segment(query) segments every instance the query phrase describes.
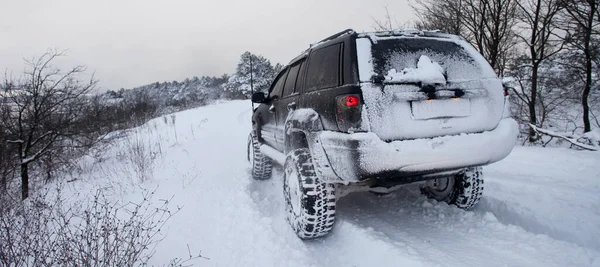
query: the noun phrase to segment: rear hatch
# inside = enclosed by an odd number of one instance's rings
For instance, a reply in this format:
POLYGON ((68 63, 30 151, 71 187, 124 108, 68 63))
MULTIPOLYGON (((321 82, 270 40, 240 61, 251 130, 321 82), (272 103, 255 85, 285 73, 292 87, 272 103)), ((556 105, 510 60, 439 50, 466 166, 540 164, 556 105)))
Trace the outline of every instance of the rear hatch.
POLYGON ((382 139, 387 141, 481 132, 494 129, 498 124, 502 116, 504 101, 503 89, 501 81, 487 62, 472 46, 457 37, 393 36, 378 36, 372 35, 361 35, 356 39, 359 75, 365 106, 363 113, 363 125, 382 139))

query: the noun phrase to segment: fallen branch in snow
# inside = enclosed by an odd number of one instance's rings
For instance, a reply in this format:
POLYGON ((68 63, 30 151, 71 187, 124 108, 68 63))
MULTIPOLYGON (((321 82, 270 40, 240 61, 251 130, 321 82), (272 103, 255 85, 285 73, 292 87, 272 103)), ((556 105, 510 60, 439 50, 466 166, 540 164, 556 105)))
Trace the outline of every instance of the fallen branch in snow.
POLYGON ((532 124, 528 125, 537 133, 547 135, 549 136, 563 139, 576 146, 580 148, 592 151, 598 151, 600 148, 597 146, 585 144, 578 141, 580 139, 585 137, 579 137, 573 134, 568 136, 566 134, 562 134, 555 132, 551 130, 540 128, 532 124))

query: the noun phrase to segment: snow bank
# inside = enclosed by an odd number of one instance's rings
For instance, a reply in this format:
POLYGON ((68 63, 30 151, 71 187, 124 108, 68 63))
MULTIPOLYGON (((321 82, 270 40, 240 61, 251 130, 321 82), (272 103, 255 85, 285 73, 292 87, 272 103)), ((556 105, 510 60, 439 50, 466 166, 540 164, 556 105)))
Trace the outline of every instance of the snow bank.
POLYGON ((589 132, 583 134, 583 137, 587 138, 593 145, 593 146, 598 147, 600 146, 600 128, 596 128, 589 132))

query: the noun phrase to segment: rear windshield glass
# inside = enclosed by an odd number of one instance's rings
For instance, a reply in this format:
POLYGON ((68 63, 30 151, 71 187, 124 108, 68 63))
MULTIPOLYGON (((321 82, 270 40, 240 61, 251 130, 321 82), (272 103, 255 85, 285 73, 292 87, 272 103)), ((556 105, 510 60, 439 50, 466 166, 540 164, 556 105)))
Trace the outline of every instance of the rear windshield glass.
POLYGON ((409 69, 415 69, 420 58, 424 55, 441 66, 448 82, 471 80, 485 78, 493 78, 489 71, 491 67, 479 55, 472 55, 461 45, 450 40, 441 40, 429 38, 396 38, 394 39, 379 39, 376 43, 372 44, 373 68, 376 75, 382 77, 388 75, 388 72, 393 69, 398 72, 409 69))

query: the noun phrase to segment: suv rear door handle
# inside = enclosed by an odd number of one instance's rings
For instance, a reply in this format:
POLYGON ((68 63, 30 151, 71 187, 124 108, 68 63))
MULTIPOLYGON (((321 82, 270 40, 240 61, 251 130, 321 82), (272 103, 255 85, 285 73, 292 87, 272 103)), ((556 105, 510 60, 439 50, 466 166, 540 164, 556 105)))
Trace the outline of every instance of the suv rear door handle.
POLYGON ((274 113, 275 111, 275 106, 273 105, 271 105, 268 110, 269 110, 270 113, 274 113))
POLYGON ((292 111, 290 110, 295 110, 296 108, 296 102, 292 102, 287 105, 288 109, 288 110, 292 111))

